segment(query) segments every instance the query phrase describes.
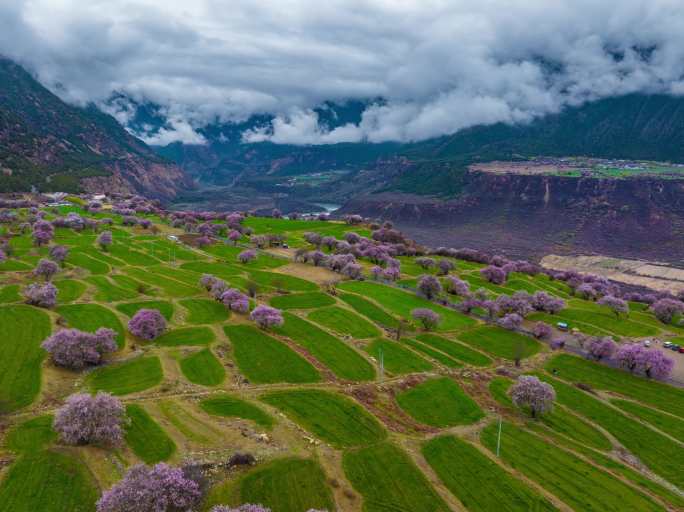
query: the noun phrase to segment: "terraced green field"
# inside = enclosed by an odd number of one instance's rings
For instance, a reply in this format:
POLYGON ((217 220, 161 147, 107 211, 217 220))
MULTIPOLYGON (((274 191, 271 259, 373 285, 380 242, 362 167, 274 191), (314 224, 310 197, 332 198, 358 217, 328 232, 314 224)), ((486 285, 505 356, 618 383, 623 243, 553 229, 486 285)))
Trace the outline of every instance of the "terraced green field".
POLYGON ((174 329, 166 332, 154 340, 157 345, 170 347, 183 345, 192 346, 202 346, 207 345, 214 341, 215 335, 211 329, 205 326, 189 327, 174 329))
MULTIPOLYGON (((621 510, 660 511, 665 510, 653 501, 625 484, 568 452, 545 442, 533 435, 509 423, 504 423, 501 436, 500 453, 503 461, 561 499, 575 510, 623 511, 621 510)), ((490 451, 496 452, 498 425, 492 424, 482 431, 481 440, 490 451)))
POLYGON ((396 375, 428 371, 432 370, 435 367, 412 351, 405 348, 399 343, 380 338, 372 341, 366 348, 366 351, 378 361, 382 358, 385 370, 390 373, 396 375))
POLYGON ((49 317, 46 313, 30 306, 17 305, 0 307, 0 412, 6 413, 29 405, 40 391, 41 383, 41 366, 45 353, 39 346, 45 338, 49 335, 51 330, 49 317))
POLYGON ((309 314, 308 318, 314 322, 335 332, 340 335, 347 336, 358 339, 371 338, 379 336, 381 334, 378 328, 366 320, 347 309, 335 306, 318 309, 309 314))
POLYGON ((451 427, 451 426, 472 424, 484 417, 484 413, 476 403, 451 379, 446 377, 428 380, 396 395, 396 400, 402 409, 419 422, 436 427, 451 427))
POLYGON ((343 342, 307 321, 287 312, 284 316, 285 324, 274 331, 280 334, 286 336, 304 348, 332 371, 338 378, 351 380, 366 381, 374 378, 375 372, 371 364, 352 348, 343 342))
POLYGON ((207 386, 216 386, 222 383, 225 378, 225 371, 222 365, 209 349, 204 349, 183 358, 179 362, 182 372, 191 383, 207 386))
POLYGON ((260 408, 249 402, 227 394, 223 394, 215 397, 205 399, 200 402, 200 407, 207 413, 217 416, 242 418, 250 420, 263 427, 270 430, 275 423, 274 419, 260 408))
POLYGON ((169 459, 176 449, 176 445, 173 441, 159 425, 147 412, 142 406, 135 404, 131 404, 126 407, 126 414, 130 421, 125 432, 125 440, 127 444, 136 455, 143 461, 148 464, 152 464, 169 459))
POLYGON ((310 363, 284 344, 274 338, 251 326, 236 325, 224 327, 224 331, 231 341, 233 346, 233 356, 242 373, 254 383, 269 383, 282 382, 295 383, 316 382, 320 380, 320 376, 318 372, 310 363))
POLYGON ((538 511, 552 511, 557 509, 537 492, 507 472, 472 445, 454 436, 445 436, 430 440, 423 445, 422 453, 434 471, 449 490, 468 510, 476 512, 489 512, 493 510, 500 510, 525 512, 533 510, 538 511))
POLYGON ((437 330, 444 331, 459 329, 475 325, 476 321, 469 317, 426 300, 414 294, 376 283, 367 281, 348 281, 339 285, 339 288, 374 300, 398 316, 407 320, 411 319, 411 310, 418 308, 428 308, 439 314, 442 319, 437 330))
POLYGON ((329 295, 318 292, 309 292, 275 296, 270 302, 271 306, 284 310, 295 309, 312 309, 331 305, 335 303, 334 299, 329 295))
POLYGON ((326 482, 325 474, 319 464, 313 460, 293 457, 274 460, 245 474, 234 487, 216 489, 209 498, 209 505, 229 503, 235 505, 242 503, 260 503, 275 512, 296 512, 310 510, 332 510, 334 506, 332 493, 326 482))
POLYGON ((338 394, 319 390, 302 390, 272 392, 262 396, 261 400, 283 411, 287 416, 317 437, 337 448, 344 448, 372 444, 385 438, 386 432, 377 420, 356 403, 350 399, 338 394))
POLYGON ((526 358, 536 354, 541 348, 540 344, 532 338, 494 326, 484 326, 457 334, 457 339, 473 346, 496 357, 512 360, 517 357, 526 358))
POLYGON ((364 498, 364 512, 383 512, 391 510, 421 510, 438 512, 450 510, 446 503, 440 498, 426 478, 406 454, 392 444, 382 443, 344 453, 343 462, 345 473, 352 485, 364 498))
POLYGON ((119 348, 123 348, 124 344, 124 329, 118 317, 109 309, 98 304, 75 304, 71 305, 58 306, 56 309, 57 313, 65 319, 69 327, 78 329, 89 332, 95 332, 98 328, 103 327, 109 328, 113 330, 117 333, 116 340, 119 348))
POLYGON ((106 391, 116 395, 124 395, 149 389, 161 383, 163 376, 161 365, 158 356, 142 357, 129 361, 99 368, 91 373, 88 377, 88 383, 93 391, 106 391))
MULTIPOLYGON (((176 467, 193 460, 209 468, 203 480, 204 499, 193 510, 208 512, 214 504, 238 506, 246 502, 260 503, 275 512, 303 512, 316 509, 375 512, 469 510, 665 510, 684 510, 684 500, 674 487, 684 488, 680 455, 684 438, 684 390, 559 351, 553 353, 530 336, 500 329, 479 310, 467 315, 418 296, 412 288, 423 270, 412 257, 400 256, 402 277, 399 283, 326 277, 319 268, 308 277, 306 264, 292 262, 295 251, 283 247, 259 249, 256 261, 240 265, 236 255, 255 244, 245 233, 236 244, 225 244, 225 231, 203 250, 190 246, 196 237, 172 226, 173 215, 140 215, 155 222, 155 229, 122 226, 120 216, 102 212, 92 217, 112 216, 115 242, 108 252, 96 246, 97 232, 56 228, 54 242, 68 245, 70 254, 54 281, 58 289, 57 306, 44 309, 23 304, 22 290, 35 280, 30 271, 40 258, 48 256, 49 247, 33 247, 31 233, 18 235, 18 225, 0 224, 0 234, 14 250, 0 267, 0 456, 0 511, 95 511, 95 500, 136 464, 165 461, 176 467), (125 442, 122 446, 67 446, 52 428, 53 417, 70 393, 99 391, 114 393, 126 407, 125 442), (39 346, 49 334, 70 327, 91 331, 103 326, 116 329, 120 351, 105 356, 102 365, 77 371, 55 366, 39 346), (250 307, 268 304, 283 310, 284 326, 260 329, 247 314, 232 314, 198 283, 203 274, 211 274, 250 294, 250 307), (553 384, 558 397, 552 410, 537 418, 512 403, 507 391, 520 372, 537 375, 553 384), (126 323, 141 308, 158 309, 169 324, 165 333, 151 343, 126 334, 126 323), (428 307, 443 316, 436 333, 425 331, 411 320, 412 309, 428 307), (500 457, 495 456, 498 418, 504 419, 500 457), (165 238, 171 233, 181 237, 178 243, 165 238)), ((565 299, 569 308, 545 321, 567 320, 588 332, 614 335, 682 337, 682 328, 661 324, 647 307, 633 302, 629 318, 617 319, 596 303, 572 297, 566 284, 543 275, 511 274, 503 287, 486 283, 478 273, 482 265, 451 258, 455 274, 491 294, 544 290, 565 299)), ((283 234, 291 247, 315 248, 303 239, 307 230, 341 237, 350 230, 369 236, 369 225, 351 226, 339 222, 295 221, 248 216, 244 222, 259 234, 283 234)), ((374 263, 361 256, 365 276, 374 263)), ((88 215, 80 206, 60 210, 88 215)), ((439 298, 456 303, 461 298, 445 294, 439 298)), ((28 218, 28 210, 19 211, 20 221, 28 218)))

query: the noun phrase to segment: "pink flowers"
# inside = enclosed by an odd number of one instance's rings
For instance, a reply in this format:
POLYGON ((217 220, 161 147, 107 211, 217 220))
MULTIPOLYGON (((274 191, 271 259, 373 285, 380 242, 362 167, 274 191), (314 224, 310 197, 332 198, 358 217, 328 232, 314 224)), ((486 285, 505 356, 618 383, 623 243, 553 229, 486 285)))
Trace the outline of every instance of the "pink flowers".
POLYGON ((438 279, 434 276, 430 275, 421 275, 418 280, 417 287, 418 292, 423 296, 429 300, 433 299, 437 296, 442 292, 442 288, 441 284, 438 279))
POLYGON ((103 354, 116 351, 117 347, 115 340, 116 332, 107 328, 100 328, 94 333, 85 332, 75 329, 62 329, 45 340, 41 345, 51 356, 55 364, 72 369, 81 369, 89 365, 96 365, 100 363, 103 354))
POLYGON ((237 258, 240 263, 246 264, 255 259, 256 259, 257 255, 256 251, 252 249, 248 249, 248 250, 243 251, 238 254, 237 258))
POLYGON ((39 307, 50 308, 55 306, 57 297, 58 290, 53 284, 49 283, 42 284, 36 283, 32 283, 23 291, 27 303, 39 307))
POLYGON ((643 372, 648 378, 664 379, 669 377, 674 366, 674 361, 659 350, 653 349, 647 349, 638 343, 624 344, 617 350, 615 358, 620 366, 632 372, 643 372))
POLYGON ((555 389, 549 384, 541 381, 536 377, 529 375, 521 375, 516 382, 511 388, 510 393, 511 398, 515 405, 519 407, 529 407, 532 417, 535 417, 551 410, 556 397, 555 389))
POLYGON ((221 300, 227 309, 240 313, 247 313, 249 309, 249 298, 238 290, 233 288, 232 288, 225 291, 221 296, 221 300))
POLYGON ((37 277, 42 277, 48 282, 59 270, 58 264, 51 260, 43 258, 38 263, 32 273, 37 277))
POLYGON ((604 337, 602 338, 596 338, 592 340, 588 346, 588 350, 589 354, 597 360, 600 360, 604 358, 610 358, 615 351, 616 345, 610 337, 604 337))
POLYGON ((152 467, 144 465, 136 465, 127 472, 124 478, 104 493, 97 503, 97 512, 159 512, 175 510, 191 510, 201 495, 199 485, 194 481, 186 477, 180 468, 175 468, 164 463, 160 463, 152 467))
POLYGON ((672 322, 675 316, 684 313, 684 303, 678 300, 666 298, 663 298, 652 304, 651 308, 655 316, 663 323, 668 324, 672 322))
POLYGON ((98 245, 104 250, 105 250, 112 244, 113 240, 112 234, 111 231, 104 231, 98 236, 97 241, 98 245))
POLYGON ((597 304, 606 306, 611 309, 619 320, 621 314, 627 314, 629 311, 629 306, 626 301, 617 297, 610 295, 606 295, 597 301, 597 304))
POLYGON ((506 272, 501 268, 496 266, 490 265, 479 271, 482 277, 493 284, 502 285, 506 282, 507 276, 506 272))
POLYGON ((162 314, 157 310, 153 309, 140 309, 128 323, 128 328, 131 333, 137 337, 147 340, 154 340, 164 332, 166 328, 166 321, 162 314))
POLYGON ((101 392, 94 396, 87 394, 75 394, 68 397, 65 404, 57 412, 52 426, 59 434, 63 442, 76 445, 83 444, 94 444, 117 445, 121 444, 123 433, 122 427, 125 419, 125 409, 121 402, 110 394, 101 392))
POLYGON ((277 326, 281 326, 284 322, 281 311, 272 307, 264 305, 259 305, 251 312, 250 317, 260 328, 266 329, 277 326))
POLYGON ((416 308, 411 311, 411 315, 416 321, 420 322, 424 329, 429 330, 434 329, 438 325, 441 320, 441 318, 439 314, 427 308, 416 308))

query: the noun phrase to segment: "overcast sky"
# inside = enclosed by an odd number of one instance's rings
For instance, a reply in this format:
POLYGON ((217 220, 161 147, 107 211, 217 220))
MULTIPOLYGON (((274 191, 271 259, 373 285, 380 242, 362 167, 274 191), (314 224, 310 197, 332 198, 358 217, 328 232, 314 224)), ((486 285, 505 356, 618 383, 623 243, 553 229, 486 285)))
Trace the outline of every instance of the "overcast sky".
MULTIPOLYGON (((194 129, 214 120, 240 121, 255 113, 272 113, 278 117, 268 129, 244 134, 245 140, 308 144, 360 141, 413 141, 451 133, 475 124, 525 121, 584 101, 637 91, 684 94, 684 0, 345 0, 288 1, 246 0, 0 0, 0 52, 27 66, 46 85, 72 103, 102 102, 118 91, 139 101, 152 101, 162 106, 172 126, 147 142, 164 144, 172 141, 203 142, 194 129), (320 125, 311 108, 325 100, 372 99, 380 97, 387 102, 368 106, 359 125, 344 126, 331 131, 320 125)), ((124 104, 111 112, 124 124, 129 114, 124 104)))

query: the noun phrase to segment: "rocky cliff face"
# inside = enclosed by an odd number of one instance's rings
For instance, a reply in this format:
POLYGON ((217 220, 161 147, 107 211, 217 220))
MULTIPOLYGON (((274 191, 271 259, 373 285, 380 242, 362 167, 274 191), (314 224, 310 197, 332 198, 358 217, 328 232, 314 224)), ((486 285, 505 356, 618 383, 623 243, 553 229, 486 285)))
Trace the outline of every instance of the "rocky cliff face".
POLYGON ((139 193, 160 198, 173 198, 178 190, 193 186, 178 166, 160 157, 141 141, 130 135, 112 118, 93 107, 81 108, 68 105, 42 86, 19 65, 0 57, 0 182, 0 191, 25 191, 33 187, 41 191, 56 190, 74 191, 82 189, 101 192, 113 191, 139 193))
POLYGON ((434 245, 470 246, 503 250, 513 255, 527 256, 551 253, 598 253, 618 256, 657 259, 684 264, 684 180, 651 179, 604 179, 506 174, 501 175, 470 171, 465 177, 463 192, 456 199, 444 201, 403 194, 382 194, 359 197, 346 204, 341 212, 353 212, 368 216, 392 220, 420 241, 434 245))

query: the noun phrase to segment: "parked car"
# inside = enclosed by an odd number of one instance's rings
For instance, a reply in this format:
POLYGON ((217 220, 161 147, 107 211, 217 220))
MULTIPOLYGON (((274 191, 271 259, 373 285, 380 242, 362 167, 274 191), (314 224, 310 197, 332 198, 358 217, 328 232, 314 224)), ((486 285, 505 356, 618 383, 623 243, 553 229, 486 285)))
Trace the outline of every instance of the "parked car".
POLYGON ((568 324, 565 322, 557 322, 557 324, 556 325, 559 330, 563 331, 567 331, 568 329, 568 324))
POLYGON ((680 347, 678 351, 680 353, 684 353, 684 347, 680 347))
POLYGON ((672 342, 666 341, 663 343, 663 347, 666 348, 670 348, 672 346, 672 342))
POLYGON ((669 348, 674 351, 677 352, 679 352, 681 347, 677 344, 672 344, 669 348))
POLYGON ((645 348, 646 347, 650 347, 651 345, 651 340, 644 340, 643 344, 645 348))

